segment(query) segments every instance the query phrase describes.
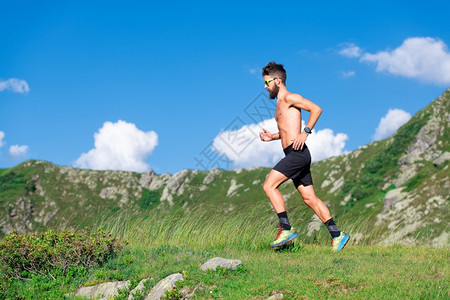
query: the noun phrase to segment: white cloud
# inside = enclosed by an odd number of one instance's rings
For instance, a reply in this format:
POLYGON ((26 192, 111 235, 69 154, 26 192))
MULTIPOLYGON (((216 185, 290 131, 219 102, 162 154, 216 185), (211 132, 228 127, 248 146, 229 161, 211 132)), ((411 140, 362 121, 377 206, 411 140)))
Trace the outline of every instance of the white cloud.
POLYGON ((350 77, 355 76, 356 72, 355 74, 355 71, 351 70, 349 71, 343 71, 342 70, 341 75, 346 78, 350 77))
POLYGON ((4 144, 3 139, 5 136, 4 132, 0 131, 0 149, 4 144))
POLYGON ((348 135, 343 133, 334 134, 333 130, 329 129, 321 129, 323 130, 314 131, 308 138, 306 142, 310 150, 313 161, 319 161, 333 156, 337 156, 345 153, 344 148, 345 148, 345 144, 348 139, 348 135))
POLYGON ((231 160, 236 168, 245 168, 257 166, 271 166, 283 157, 280 141, 270 142, 262 142, 259 137, 259 132, 261 132, 263 128, 273 133, 278 132, 278 131, 275 119, 271 119, 255 124, 245 125, 236 130, 223 131, 213 140, 213 149, 215 149, 221 154, 225 154, 228 159, 231 160))
MULTIPOLYGON (((20 146, 18 145, 13 145, 9 147, 9 154, 10 158, 14 161, 18 161, 24 159, 28 154, 29 147, 25 145, 20 146)), ((0 131, 0 148, 2 148, 6 144, 4 140, 5 134, 3 131, 0 131)))
POLYGON ((17 93, 23 93, 21 94, 27 93, 30 91, 28 83, 24 80, 15 78, 11 78, 6 80, 1 80, 0 78, 0 92, 7 89, 17 93))
POLYGON ((380 72, 384 71, 396 75, 404 76, 410 78, 415 78, 427 82, 445 85, 450 84, 450 54, 445 43, 441 40, 428 37, 416 37, 406 39, 401 46, 391 51, 382 51, 375 54, 365 53, 360 60, 364 62, 376 63, 376 71, 380 72))
POLYGON ((18 145, 11 145, 9 149, 9 154, 13 160, 19 160, 25 158, 28 154, 29 147, 25 145, 20 146, 18 145))
MULTIPOLYGON (((259 133, 264 128, 273 133, 279 132, 274 118, 257 124, 244 125, 240 129, 222 132, 214 139, 213 146, 220 154, 225 154, 229 160, 233 162, 235 168, 244 168, 260 166, 273 167, 284 155, 280 141, 262 142, 259 137, 259 133)), ((325 159, 329 157, 339 155, 344 153, 345 142, 348 138, 347 134, 339 133, 335 135, 331 129, 322 129, 324 130, 315 131, 307 138, 307 144, 310 149, 313 160, 316 161, 325 159)))
POLYGON ((389 137, 397 131, 397 129, 410 120, 411 116, 409 113, 400 109, 390 109, 387 114, 383 117, 381 119, 373 137, 373 140, 378 141, 389 137))
POLYGON ((344 46, 343 47, 339 52, 339 54, 346 57, 353 58, 358 57, 362 55, 362 49, 354 44, 352 43, 345 43, 340 45, 344 46))
POLYGON ((76 167, 100 170, 122 170, 140 172, 144 172, 148 170, 149 166, 146 161, 158 143, 158 135, 153 131, 144 132, 138 129, 134 124, 119 120, 117 123, 105 122, 98 132, 94 134, 95 143, 95 147, 88 152, 81 155, 74 164, 76 167))

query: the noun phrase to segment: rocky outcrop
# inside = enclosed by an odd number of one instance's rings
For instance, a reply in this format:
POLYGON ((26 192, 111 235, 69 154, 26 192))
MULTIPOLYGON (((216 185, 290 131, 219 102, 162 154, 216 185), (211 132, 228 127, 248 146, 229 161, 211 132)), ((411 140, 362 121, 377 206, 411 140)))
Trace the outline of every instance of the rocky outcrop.
POLYGON ((429 108, 431 110, 429 119, 416 136, 413 144, 409 146, 404 155, 398 161, 401 166, 401 168, 396 180, 392 183, 397 186, 401 185, 411 178, 417 173, 417 167, 413 164, 421 160, 436 161, 438 164, 448 160, 448 155, 443 154, 441 150, 438 149, 437 139, 443 135, 446 128, 448 125, 447 120, 450 114, 446 107, 448 106, 448 101, 444 95, 444 94, 432 103, 429 108), (447 126, 441 126, 445 123, 447 126))
MULTIPOLYGON (((21 196, 11 207, 9 214, 7 216, 7 221, 15 224, 14 228, 20 233, 25 233, 33 229, 33 222, 32 224, 33 219, 34 205, 31 199, 27 196, 21 196)), ((7 233, 13 229, 8 226, 2 226, 2 232, 7 233)))
POLYGON ((316 214, 313 214, 309 223, 308 222, 307 231, 307 236, 311 236, 316 232, 319 230, 323 223, 322 222, 316 214))
POLYGON ((407 193, 403 192, 402 193, 402 188, 399 188, 388 191, 384 198, 384 204, 382 212, 386 212, 387 210, 391 208, 391 206, 395 204, 399 201, 405 199, 408 195, 407 193))
MULTIPOLYGON (((387 189, 393 186, 397 187, 385 193, 383 210, 377 217, 376 225, 386 224, 389 230, 382 233, 383 239, 380 243, 385 244, 399 243, 412 245, 418 242, 414 237, 425 227, 432 228, 441 221, 441 217, 446 215, 444 207, 448 205, 442 196, 449 193, 448 175, 445 170, 448 166, 441 168, 450 158, 448 150, 448 142, 445 131, 448 130, 448 122, 450 118, 449 101, 450 89, 414 118, 429 116, 425 124, 419 131, 412 143, 398 161, 400 167, 393 177, 385 182, 383 189, 387 189), (430 169, 431 162, 435 169, 430 169), (436 206, 437 201, 440 205, 436 206)), ((437 237, 429 241, 430 245, 437 246, 449 245, 447 240, 437 237)), ((439 236, 445 236, 445 232, 439 236)), ((395 135, 391 140, 396 139, 395 135)))
POLYGON ((145 300, 157 300, 161 299, 162 296, 164 296, 166 291, 170 291, 171 290, 175 287, 175 283, 180 280, 184 280, 183 275, 179 273, 177 273, 168 276, 156 284, 155 286, 145 298, 145 300))
POLYGON ((269 300, 284 299, 284 295, 280 292, 279 291, 276 291, 272 292, 270 297, 266 299, 269 300))
POLYGON ((95 299, 101 297, 109 298, 114 297, 119 295, 119 289, 128 289, 131 281, 127 281, 120 281, 103 283, 96 285, 87 287, 83 287, 78 289, 74 296, 79 297, 84 297, 90 299, 95 299))
POLYGON ((188 170, 183 170, 169 177, 164 188, 163 193, 160 200, 168 202, 170 206, 173 206, 173 195, 181 196, 185 191, 185 187, 188 185, 191 178, 189 175, 192 173, 194 176, 198 171, 191 172, 188 170))
POLYGON ((203 184, 206 185, 207 185, 213 182, 217 175, 219 175, 221 172, 222 171, 216 168, 208 172, 207 176, 204 179, 203 184))
POLYGON ((203 271, 212 270, 216 270, 216 268, 220 266, 220 267, 228 269, 235 270, 237 267, 242 265, 242 263, 240 260, 230 259, 225 259, 220 257, 216 257, 212 259, 211 259, 202 265, 200 268, 203 271))
MULTIPOLYGON (((109 299, 119 295, 120 290, 130 290, 130 280, 126 281, 122 281, 108 282, 86 287, 82 287, 72 294, 66 294, 66 297, 83 297, 89 299, 96 299, 104 297, 100 299, 109 299)), ((175 287, 177 282, 185 279, 181 273, 176 273, 163 278, 142 298, 146 300, 158 300, 164 297, 167 291, 172 291, 175 287)), ((210 270, 215 271, 219 266, 226 269, 234 270, 243 263, 239 260, 231 259, 226 259, 217 257, 208 261, 199 268, 204 271, 210 270)), ((147 278, 140 281, 138 285, 128 293, 128 300, 134 299, 137 293, 143 294, 145 290, 145 283, 151 279, 147 278)), ((179 291, 183 296, 182 300, 192 297, 197 289, 203 289, 205 288, 201 282, 192 290, 185 288, 179 291)), ((273 293, 276 298, 271 299, 283 299, 273 293)))
MULTIPOLYGON (((15 229, 23 233, 40 232, 50 228, 78 228, 80 223, 90 226, 105 215, 124 213, 137 216, 144 209, 153 209, 155 214, 164 213, 171 207, 180 208, 186 215, 197 209, 207 209, 209 213, 229 214, 252 207, 268 207, 270 204, 261 188, 268 172, 253 168, 230 171, 216 169, 206 172, 183 170, 174 174, 157 174, 152 170, 141 174, 133 172, 85 170, 58 166, 42 161, 29 161, 8 170, 0 170, 0 230, 4 235, 15 229)), ((405 135, 411 145, 403 147, 403 142, 395 144, 397 153, 390 153, 386 170, 382 174, 364 167, 396 141, 394 136, 386 140, 375 142, 341 156, 314 163, 312 167, 317 191, 323 201, 330 203, 332 213, 338 211, 340 217, 345 218, 345 214, 356 215, 355 209, 368 216, 374 216, 379 226, 404 230, 388 240, 402 239, 402 234, 414 228, 404 221, 403 215, 408 212, 413 220, 419 220, 423 226, 441 225, 448 217, 448 209, 438 209, 426 203, 430 199, 442 198, 447 200, 450 189, 448 174, 450 155, 448 136, 450 90, 404 124, 407 133, 418 132, 415 137, 405 135), (395 162, 392 157, 400 158, 395 162), (371 186, 375 181, 377 186, 371 186)), ((279 188, 289 206, 298 204, 299 198, 296 190, 289 183, 279 188)), ((317 219, 302 218, 307 236, 316 234, 322 223, 317 219)), ((431 227, 423 230, 434 234, 428 239, 439 243, 442 232, 449 229, 444 226, 437 226, 436 231, 431 227)), ((409 231, 411 236, 418 236, 418 232, 409 231)), ((448 201, 443 206, 448 207, 448 201)))
POLYGON ((44 202, 42 207, 37 215, 35 216, 34 221, 38 223, 40 223, 44 226, 46 226, 51 219, 58 213, 59 209, 55 201, 49 200, 51 199, 45 199, 48 200, 44 202))
MULTIPOLYGON (((67 297, 75 296, 76 297, 83 297, 89 299, 98 299, 104 297, 100 299, 109 299, 118 296, 120 290, 128 290, 130 287, 130 280, 122 281, 108 282, 86 287, 81 287, 73 294, 66 294, 67 297)), ((155 300, 160 299, 164 296, 166 291, 170 291, 175 287, 175 283, 180 280, 184 280, 182 274, 178 273, 166 277, 156 284, 145 297, 146 300, 155 300)), ((142 293, 145 289, 145 283, 151 279, 147 278, 140 281, 138 285, 134 289, 129 292, 127 300, 131 300, 135 298, 136 293, 142 293)))
POLYGON ((450 160, 450 153, 448 152, 444 152, 443 154, 433 161, 433 164, 434 166, 438 166, 442 164, 448 160, 450 160))
POLYGON ((225 195, 229 198, 237 195, 237 190, 241 187, 245 185, 243 184, 237 184, 237 181, 234 179, 232 179, 231 182, 231 184, 227 192, 227 195, 225 195))
POLYGON ((157 190, 165 186, 172 176, 169 174, 163 174, 159 176, 155 174, 153 170, 150 170, 142 176, 139 182, 142 186, 150 190, 157 190))
POLYGON ((140 292, 142 293, 144 291, 145 287, 145 283, 151 279, 146 278, 146 279, 141 280, 137 286, 132 290, 130 292, 128 298, 128 300, 132 300, 136 294, 136 293, 140 292))
MULTIPOLYGON (((152 190, 155 188, 152 185, 153 182, 159 178, 153 170, 150 170, 145 173, 141 175, 141 177, 139 181, 139 184, 146 188, 150 190, 152 190)), ((162 182, 161 185, 162 187, 162 182)))
POLYGON ((167 183, 167 187, 170 191, 172 193, 177 193, 180 195, 183 193, 184 189, 184 185, 189 183, 190 182, 185 182, 189 174, 189 170, 183 170, 175 174, 169 179, 167 183))

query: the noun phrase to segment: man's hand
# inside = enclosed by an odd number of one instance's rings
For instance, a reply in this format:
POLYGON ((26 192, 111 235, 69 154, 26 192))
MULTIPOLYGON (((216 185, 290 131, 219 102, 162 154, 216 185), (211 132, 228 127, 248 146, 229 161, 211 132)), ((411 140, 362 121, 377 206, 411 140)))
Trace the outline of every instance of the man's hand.
POLYGON ((304 133, 300 133, 293 141, 293 148, 294 150, 298 150, 298 149, 302 150, 308 135, 307 134, 303 132, 304 133))
POLYGON ((261 141, 271 141, 272 139, 272 133, 271 133, 265 129, 262 130, 264 131, 259 133, 261 141))

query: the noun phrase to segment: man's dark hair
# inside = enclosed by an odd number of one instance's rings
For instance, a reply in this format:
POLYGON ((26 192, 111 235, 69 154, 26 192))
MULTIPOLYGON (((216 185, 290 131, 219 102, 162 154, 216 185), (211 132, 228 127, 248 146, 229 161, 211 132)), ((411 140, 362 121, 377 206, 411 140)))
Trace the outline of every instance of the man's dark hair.
POLYGON ((274 61, 270 62, 262 69, 262 75, 264 76, 266 75, 280 78, 282 80, 283 84, 286 84, 286 72, 282 64, 278 64, 274 61))

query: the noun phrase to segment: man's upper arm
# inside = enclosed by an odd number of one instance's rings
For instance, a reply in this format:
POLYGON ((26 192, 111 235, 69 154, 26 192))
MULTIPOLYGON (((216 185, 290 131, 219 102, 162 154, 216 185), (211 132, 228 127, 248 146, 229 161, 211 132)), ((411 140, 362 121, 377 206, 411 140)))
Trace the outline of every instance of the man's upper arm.
POLYGON ((289 104, 297 108, 305 110, 310 112, 313 110, 322 110, 319 106, 315 104, 311 101, 305 98, 298 94, 291 94, 287 96, 287 100, 289 104))

